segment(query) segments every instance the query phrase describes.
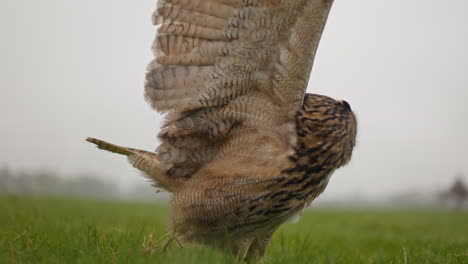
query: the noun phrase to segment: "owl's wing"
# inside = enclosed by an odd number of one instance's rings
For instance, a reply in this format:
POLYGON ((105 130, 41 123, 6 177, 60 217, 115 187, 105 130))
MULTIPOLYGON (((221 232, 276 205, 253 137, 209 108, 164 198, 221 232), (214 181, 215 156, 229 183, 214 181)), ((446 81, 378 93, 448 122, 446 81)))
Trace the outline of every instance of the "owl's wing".
POLYGON ((166 121, 159 136, 162 142, 157 152, 169 175, 188 177, 206 164, 216 160, 225 160, 230 157, 263 160, 271 160, 295 140, 295 113, 301 107, 315 53, 333 0, 159 0, 153 23, 160 26, 153 46, 155 58, 148 68, 145 98, 155 110, 166 113, 166 121))

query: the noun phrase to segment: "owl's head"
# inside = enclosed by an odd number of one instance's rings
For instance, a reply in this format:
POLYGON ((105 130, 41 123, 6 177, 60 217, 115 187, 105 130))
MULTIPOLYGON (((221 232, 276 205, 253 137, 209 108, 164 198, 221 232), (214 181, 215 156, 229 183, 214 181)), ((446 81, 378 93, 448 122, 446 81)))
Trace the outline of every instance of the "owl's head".
POLYGON ((314 156, 315 159, 320 159, 321 163, 327 166, 335 168, 343 166, 351 159, 352 151, 356 143, 357 123, 356 118, 349 104, 345 101, 335 100, 326 96, 314 94, 306 94, 301 110, 297 113, 296 117, 297 131, 299 147, 305 147, 308 154, 314 156))

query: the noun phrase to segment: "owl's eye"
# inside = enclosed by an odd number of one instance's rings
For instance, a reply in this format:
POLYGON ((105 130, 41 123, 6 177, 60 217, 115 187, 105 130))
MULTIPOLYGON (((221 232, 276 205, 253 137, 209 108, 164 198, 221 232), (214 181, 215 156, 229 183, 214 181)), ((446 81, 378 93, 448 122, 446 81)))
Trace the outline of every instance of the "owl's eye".
POLYGON ((351 107, 348 102, 344 101, 346 100, 342 100, 340 101, 339 101, 344 107, 346 110, 351 111, 351 107))

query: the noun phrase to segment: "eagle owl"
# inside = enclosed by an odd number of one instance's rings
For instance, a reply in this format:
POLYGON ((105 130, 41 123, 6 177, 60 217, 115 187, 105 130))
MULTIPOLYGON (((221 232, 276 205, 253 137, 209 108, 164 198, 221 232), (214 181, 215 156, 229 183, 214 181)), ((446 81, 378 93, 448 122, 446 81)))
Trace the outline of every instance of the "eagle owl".
POLYGON ((155 25, 159 25, 153 48, 155 58, 148 67, 146 76, 145 97, 153 109, 165 114, 166 120, 159 134, 162 144, 153 152, 117 146, 94 138, 86 139, 102 149, 127 156, 130 163, 153 181, 155 186, 171 193, 171 211, 170 230, 181 243, 194 243, 231 251, 239 259, 258 259, 264 255, 272 235, 281 224, 299 214, 324 190, 333 171, 344 165, 350 160, 356 137, 356 119, 348 103, 320 95, 305 93, 316 50, 333 0, 159 0, 153 17, 155 25))

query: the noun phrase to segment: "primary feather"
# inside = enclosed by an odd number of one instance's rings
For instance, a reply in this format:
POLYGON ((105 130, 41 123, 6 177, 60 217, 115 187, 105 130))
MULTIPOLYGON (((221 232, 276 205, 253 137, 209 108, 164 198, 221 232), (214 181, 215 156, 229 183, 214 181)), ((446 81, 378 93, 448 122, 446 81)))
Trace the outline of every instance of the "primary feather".
POLYGON ((157 150, 173 177, 189 177, 202 166, 216 159, 230 156, 252 158, 281 165, 270 158, 283 159, 276 156, 276 152, 286 151, 286 145, 295 143, 295 113, 300 109, 317 47, 332 1, 316 0, 279 1, 275 0, 226 1, 212 0, 160 0, 154 15, 154 22, 161 25, 154 43, 155 60, 151 63, 148 70, 145 96, 153 108, 162 112, 169 112, 159 137, 164 142, 157 150), (259 138, 270 139, 268 148, 259 148, 253 144, 244 145, 241 149, 240 144, 255 141, 259 138))

